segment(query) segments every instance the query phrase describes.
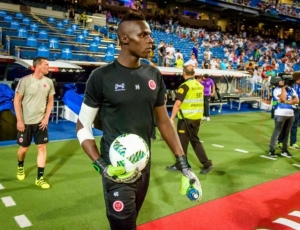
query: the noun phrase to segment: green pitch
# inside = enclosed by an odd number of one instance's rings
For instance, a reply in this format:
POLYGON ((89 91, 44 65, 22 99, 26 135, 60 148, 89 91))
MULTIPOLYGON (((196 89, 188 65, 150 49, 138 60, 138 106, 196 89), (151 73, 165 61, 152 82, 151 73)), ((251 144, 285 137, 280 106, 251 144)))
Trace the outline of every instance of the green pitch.
MULTIPOLYGON (((270 118, 270 114, 257 112, 249 113, 213 116, 210 122, 206 122, 201 126, 199 134, 209 157, 213 162, 215 169, 207 175, 199 175, 201 166, 191 148, 188 154, 189 161, 194 171, 198 176, 202 184, 203 196, 201 203, 190 202, 188 198, 179 194, 180 172, 169 172, 165 170, 166 166, 174 163, 174 158, 164 141, 158 139, 152 143, 152 172, 150 186, 146 199, 139 216, 138 222, 139 224, 153 220, 226 195, 299 171, 293 164, 300 164, 300 157, 298 152, 294 150, 289 151, 294 155, 294 159, 280 157, 275 161, 260 157, 262 155, 266 156, 268 149, 269 140, 274 124, 270 118)), ((97 230, 108 230, 109 226, 106 219, 102 188, 101 178, 92 167, 90 159, 83 152, 77 140, 52 142, 48 144, 48 158, 45 173, 45 177, 52 186, 49 190, 43 190, 34 185, 36 174, 36 150, 34 144, 27 155, 25 163, 26 178, 23 182, 16 179, 16 170, 17 164, 16 153, 18 146, 0 147, 0 184, 5 188, 0 190, 0 198, 11 197, 17 205, 5 207, 4 203, 0 201, 0 223, 1 229, 10 230, 20 229, 13 217, 24 214, 33 225, 27 229, 46 230, 50 229, 97 230)))

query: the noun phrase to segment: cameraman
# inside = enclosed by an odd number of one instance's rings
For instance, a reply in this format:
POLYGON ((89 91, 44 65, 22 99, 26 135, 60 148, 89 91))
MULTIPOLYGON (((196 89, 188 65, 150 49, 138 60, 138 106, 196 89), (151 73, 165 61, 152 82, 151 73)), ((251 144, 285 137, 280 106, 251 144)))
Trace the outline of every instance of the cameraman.
MULTIPOLYGON (((294 113, 292 105, 295 105, 299 103, 299 100, 295 90, 285 83, 289 81, 286 81, 283 76, 277 81, 272 97, 274 105, 274 113, 275 127, 271 137, 270 144, 269 156, 277 159, 277 155, 275 153, 276 143, 281 132, 283 132, 282 150, 281 155, 285 157, 292 158, 292 156, 287 149, 287 144, 290 130, 294 121, 294 113)), ((278 77, 273 77, 273 79, 277 78, 278 77)))
MULTIPOLYGON (((297 144, 297 132, 299 121, 299 104, 296 104, 292 106, 294 111, 294 121, 291 128, 290 135, 290 148, 297 150, 299 150, 300 148, 297 144)), ((292 75, 295 82, 296 83, 292 85, 292 87, 296 92, 299 99, 300 97, 300 71, 296 72, 295 71, 292 75)), ((278 147, 281 148, 282 148, 282 144, 284 137, 284 132, 281 132, 278 139, 278 147)))

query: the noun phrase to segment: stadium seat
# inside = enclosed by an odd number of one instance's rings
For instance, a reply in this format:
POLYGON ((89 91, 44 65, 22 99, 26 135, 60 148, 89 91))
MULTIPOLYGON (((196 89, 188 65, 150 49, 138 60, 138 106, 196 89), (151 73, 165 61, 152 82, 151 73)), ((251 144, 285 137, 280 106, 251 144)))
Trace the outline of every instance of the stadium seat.
POLYGON ((55 49, 59 49, 59 43, 57 38, 50 38, 49 41, 49 48, 55 49))
POLYGON ((55 19, 53 17, 49 17, 48 20, 49 23, 55 23, 55 19))
POLYGON ((78 34, 80 35, 77 35, 76 40, 76 42, 84 43, 85 42, 85 38, 82 34, 78 34))
POLYGON ((31 24, 30 25, 30 30, 33 31, 38 31, 38 27, 39 28, 37 24, 35 23, 31 24))
POLYGON ((13 17, 9 15, 5 15, 7 16, 4 16, 4 20, 5 22, 9 22, 9 23, 13 21, 12 18, 13 17))
POLYGON ((60 22, 59 21, 56 25, 57 28, 59 29, 63 29, 63 24, 60 22))
POLYGON ((87 37, 89 35, 89 31, 85 29, 83 30, 82 30, 81 34, 85 37, 87 37))
POLYGON ((98 52, 99 51, 98 44, 94 42, 93 42, 91 43, 90 43, 89 47, 89 51, 92 52, 98 52))
POLYGON ((74 31, 78 30, 79 26, 78 24, 72 24, 71 26, 74 31))
POLYGON ((22 19, 22 23, 26 25, 30 25, 31 22, 29 18, 26 17, 22 19))
POLYGON ((36 37, 33 35, 31 35, 27 37, 26 42, 26 46, 33 47, 37 47, 38 42, 36 37))
POLYGON ((62 23, 65 25, 69 24, 69 20, 68 19, 64 19, 63 18, 62 23))
POLYGON ((114 52, 115 48, 113 44, 111 44, 107 46, 107 51, 105 55, 104 60, 106 62, 111 62, 115 59, 114 56, 114 52))
POLYGON ((25 38, 27 38, 28 34, 26 29, 24 28, 19 28, 18 31, 18 37, 25 38))
POLYGON ((40 30, 38 34, 38 38, 41 39, 48 39, 48 32, 45 30, 40 30))
POLYGON ((19 27, 19 23, 16 21, 12 21, 10 24, 10 28, 14 29, 18 29, 19 27))
POLYGON ((15 15, 16 18, 18 19, 22 19, 23 18, 23 14, 19 12, 18 11, 15 15))
POLYGON ((67 28, 65 32, 67 35, 73 35, 74 33, 73 29, 71 28, 67 28))
POLYGON ((68 48, 63 48, 62 51, 61 55, 61 59, 69 60, 72 59, 72 50, 71 50, 68 48))
POLYGON ((6 11, 0 10, 0 15, 1 17, 5 17, 7 15, 6 11))
POLYGON ((97 44, 100 44, 101 42, 101 38, 98 36, 97 36, 93 38, 93 42, 97 44))
POLYGON ((37 52, 37 56, 42 57, 49 58, 50 52, 48 48, 44 45, 41 45, 43 46, 38 47, 37 52))

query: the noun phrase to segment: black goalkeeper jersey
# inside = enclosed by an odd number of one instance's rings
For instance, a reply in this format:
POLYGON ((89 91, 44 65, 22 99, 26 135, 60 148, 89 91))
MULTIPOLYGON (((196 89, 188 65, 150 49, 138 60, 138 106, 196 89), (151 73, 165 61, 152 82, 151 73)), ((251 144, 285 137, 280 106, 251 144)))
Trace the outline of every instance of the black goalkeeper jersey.
POLYGON ((139 135, 146 141, 150 149, 150 141, 154 116, 153 112, 154 108, 164 105, 164 92, 165 92, 163 79, 158 69, 152 66, 141 63, 140 67, 133 69, 122 66, 116 59, 115 61, 103 67, 98 68, 93 71, 88 79, 85 94, 84 103, 89 106, 95 108, 99 108, 103 126, 103 137, 101 140, 101 155, 109 163, 109 148, 111 144, 120 134, 131 133, 139 135))

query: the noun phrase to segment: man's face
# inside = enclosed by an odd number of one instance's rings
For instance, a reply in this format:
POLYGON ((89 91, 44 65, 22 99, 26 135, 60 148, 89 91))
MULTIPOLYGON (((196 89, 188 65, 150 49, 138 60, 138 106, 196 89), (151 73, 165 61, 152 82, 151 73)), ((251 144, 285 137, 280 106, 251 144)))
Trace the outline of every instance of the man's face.
POLYGON ((130 53, 134 56, 143 58, 147 58, 152 49, 153 40, 151 37, 151 31, 149 25, 144 21, 132 21, 128 22, 125 22, 127 27, 126 30, 125 34, 127 38, 126 45, 127 46, 130 53))
POLYGON ((36 68, 38 70, 44 75, 47 75, 49 72, 49 64, 47 60, 43 60, 42 59, 41 64, 37 65, 36 68))

